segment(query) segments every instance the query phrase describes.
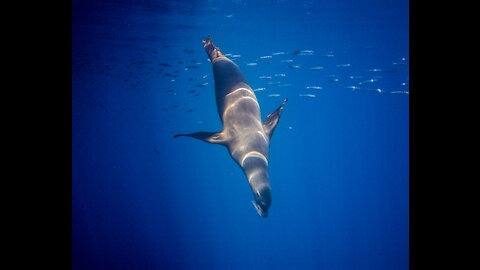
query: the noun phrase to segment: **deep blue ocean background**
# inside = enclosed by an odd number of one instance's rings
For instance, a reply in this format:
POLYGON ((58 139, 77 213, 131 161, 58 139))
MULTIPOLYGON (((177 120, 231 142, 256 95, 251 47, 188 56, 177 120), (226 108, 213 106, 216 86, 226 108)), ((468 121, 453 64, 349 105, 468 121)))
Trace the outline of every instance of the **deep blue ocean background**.
POLYGON ((213 0, 209 1, 74 1, 72 5, 72 269, 408 269, 409 264, 409 2, 404 0, 276 1, 213 0), (262 119, 279 106, 284 98, 289 98, 271 141, 269 166, 272 200, 268 218, 259 217, 252 205, 253 194, 243 173, 224 147, 185 137, 174 139, 173 134, 200 131, 218 131, 223 129, 216 109, 212 69, 201 40, 209 35, 220 49, 239 65, 255 92, 261 108, 262 119))

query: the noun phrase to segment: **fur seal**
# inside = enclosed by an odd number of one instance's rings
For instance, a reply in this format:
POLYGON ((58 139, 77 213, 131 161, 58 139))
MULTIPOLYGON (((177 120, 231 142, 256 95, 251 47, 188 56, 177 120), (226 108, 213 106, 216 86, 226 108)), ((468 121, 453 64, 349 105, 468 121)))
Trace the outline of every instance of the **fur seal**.
POLYGON ((221 53, 219 48, 215 46, 210 36, 202 42, 213 66, 217 109, 223 125, 223 130, 218 132, 198 132, 187 134, 178 134, 173 137, 186 136, 196 138, 214 144, 226 145, 231 156, 242 169, 248 180, 255 199, 254 205, 259 215, 266 218, 271 204, 271 187, 269 181, 268 167, 269 147, 270 141, 276 126, 278 123, 287 98, 283 102, 276 110, 267 116, 266 120, 262 124, 259 105, 254 92, 236 64, 221 53))

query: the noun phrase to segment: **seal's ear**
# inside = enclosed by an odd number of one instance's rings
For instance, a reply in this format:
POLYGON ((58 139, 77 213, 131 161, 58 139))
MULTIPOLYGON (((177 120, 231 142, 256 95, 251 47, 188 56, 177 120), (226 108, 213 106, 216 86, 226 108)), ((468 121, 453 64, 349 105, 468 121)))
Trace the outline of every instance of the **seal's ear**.
POLYGON ((176 138, 180 136, 186 136, 195 138, 209 143, 216 144, 226 145, 228 143, 223 132, 194 132, 196 133, 184 134, 178 134, 173 137, 176 138))
POLYGON ((285 99, 279 108, 278 108, 273 112, 267 116, 266 120, 264 121, 263 126, 265 132, 270 140, 272 136, 275 128, 278 123, 279 119, 280 119, 281 113, 285 104, 288 99, 289 98, 285 98, 285 99))

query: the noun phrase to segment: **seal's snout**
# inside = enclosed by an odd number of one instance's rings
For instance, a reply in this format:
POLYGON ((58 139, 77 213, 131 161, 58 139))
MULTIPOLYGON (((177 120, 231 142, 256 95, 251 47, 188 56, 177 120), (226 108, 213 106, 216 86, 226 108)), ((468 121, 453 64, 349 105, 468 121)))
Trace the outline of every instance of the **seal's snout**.
POLYGON ((271 191, 269 187, 264 186, 263 188, 255 192, 254 195, 256 203, 254 203, 254 205, 259 215, 263 217, 267 217, 268 215, 268 210, 271 204, 271 191))

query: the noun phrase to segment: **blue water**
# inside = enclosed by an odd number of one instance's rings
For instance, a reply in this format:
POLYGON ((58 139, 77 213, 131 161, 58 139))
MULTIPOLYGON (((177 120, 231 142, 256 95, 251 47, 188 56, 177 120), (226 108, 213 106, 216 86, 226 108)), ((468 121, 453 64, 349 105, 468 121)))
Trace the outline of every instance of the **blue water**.
POLYGON ((72 7, 72 269, 409 269, 409 4, 407 0, 273 1, 78 1, 74 0, 72 7), (253 194, 241 169, 230 157, 226 148, 185 137, 173 138, 174 134, 201 131, 219 131, 222 127, 216 110, 212 69, 202 45, 202 39, 211 35, 216 45, 239 65, 253 89, 266 88, 255 92, 260 105, 263 119, 289 97, 271 142, 269 168, 273 199, 268 218, 259 217, 252 205, 253 194))

